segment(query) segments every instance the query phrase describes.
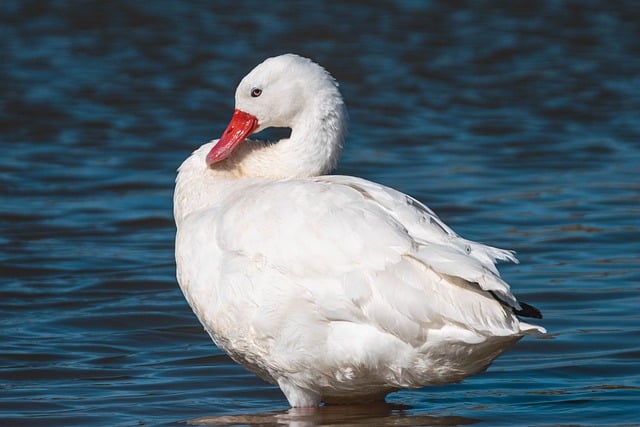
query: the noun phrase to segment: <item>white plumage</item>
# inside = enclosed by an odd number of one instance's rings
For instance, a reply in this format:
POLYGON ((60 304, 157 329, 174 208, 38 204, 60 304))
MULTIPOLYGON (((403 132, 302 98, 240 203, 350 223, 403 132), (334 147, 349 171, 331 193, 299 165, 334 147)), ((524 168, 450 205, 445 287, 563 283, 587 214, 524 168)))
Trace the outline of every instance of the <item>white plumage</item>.
POLYGON ((174 213, 177 226, 176 255, 178 282, 188 302, 217 345, 235 360, 269 382, 278 384, 293 407, 314 406, 322 402, 345 403, 380 399, 396 389, 453 382, 484 370, 495 358, 525 334, 545 332, 543 328, 519 321, 514 312, 539 317, 536 309, 518 303, 495 267, 496 260, 516 261, 512 253, 460 238, 421 202, 388 187, 354 177, 326 175, 338 160, 346 130, 346 111, 336 83, 322 67, 304 58, 289 54, 267 59, 243 78, 236 92, 236 113, 221 139, 201 146, 180 166, 174 199, 174 213), (245 139, 249 134, 273 126, 292 128, 291 137, 271 144, 245 139))

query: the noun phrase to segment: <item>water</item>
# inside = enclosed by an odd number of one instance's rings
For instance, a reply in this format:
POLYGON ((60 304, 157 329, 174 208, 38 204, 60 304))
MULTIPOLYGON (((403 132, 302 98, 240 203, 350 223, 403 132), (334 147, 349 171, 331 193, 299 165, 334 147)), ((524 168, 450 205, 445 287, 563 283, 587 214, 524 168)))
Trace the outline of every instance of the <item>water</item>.
POLYGON ((175 425, 192 419, 220 424, 301 425, 640 425, 640 174, 640 10, 634 2, 557 1, 504 3, 499 9, 492 2, 346 2, 331 5, 308 1, 275 5, 257 2, 4 1, 0 4, 0 128, 1 248, 0 321, 0 417, 3 425, 175 425), (247 71, 267 56, 290 51, 310 56, 330 70, 339 81, 350 111, 351 133, 338 173, 357 175, 398 188, 428 203, 446 222, 465 237, 517 250, 522 264, 501 268, 519 297, 543 309, 548 336, 523 339, 487 371, 460 384, 394 393, 381 408, 327 408, 312 413, 291 411, 279 391, 236 366, 211 343, 185 302, 174 280, 172 198, 174 170, 193 148, 219 135, 232 114, 234 86, 247 71))

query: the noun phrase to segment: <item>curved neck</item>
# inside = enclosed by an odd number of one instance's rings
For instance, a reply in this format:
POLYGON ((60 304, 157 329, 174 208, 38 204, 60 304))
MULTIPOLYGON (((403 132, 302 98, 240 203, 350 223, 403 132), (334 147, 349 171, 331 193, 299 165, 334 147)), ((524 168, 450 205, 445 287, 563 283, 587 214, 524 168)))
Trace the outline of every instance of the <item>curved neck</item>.
POLYGON ((275 143, 247 140, 226 160, 212 166, 212 170, 240 178, 248 177, 265 178, 287 178, 317 176, 328 173, 335 167, 341 152, 347 129, 346 109, 339 94, 326 101, 313 105, 306 109, 292 121, 290 138, 282 139, 275 143))
POLYGON ((310 177, 326 174, 334 168, 340 155, 346 132, 347 117, 346 108, 336 88, 332 94, 317 97, 322 101, 311 105, 293 119, 291 125, 292 132, 290 137, 274 143, 246 140, 225 160, 207 167, 206 156, 217 141, 205 144, 195 151, 180 167, 176 182, 176 190, 174 196, 174 216, 178 224, 187 215, 203 207, 215 204, 247 183, 268 179, 281 179, 310 177))

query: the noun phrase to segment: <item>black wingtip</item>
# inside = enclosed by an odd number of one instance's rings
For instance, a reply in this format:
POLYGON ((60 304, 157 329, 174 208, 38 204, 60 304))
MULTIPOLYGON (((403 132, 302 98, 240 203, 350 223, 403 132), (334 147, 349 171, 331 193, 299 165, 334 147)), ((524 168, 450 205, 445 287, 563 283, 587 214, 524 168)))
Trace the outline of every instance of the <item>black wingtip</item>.
POLYGON ((519 303, 522 309, 518 310, 514 309, 514 313, 519 316, 524 317, 539 319, 543 318, 541 311, 535 307, 526 303, 520 302, 519 303))

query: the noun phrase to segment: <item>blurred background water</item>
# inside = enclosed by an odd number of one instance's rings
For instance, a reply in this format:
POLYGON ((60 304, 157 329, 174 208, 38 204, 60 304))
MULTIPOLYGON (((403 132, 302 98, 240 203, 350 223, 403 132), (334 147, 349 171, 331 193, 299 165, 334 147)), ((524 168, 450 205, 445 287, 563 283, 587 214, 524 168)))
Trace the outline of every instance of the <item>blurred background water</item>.
POLYGON ((181 1, 53 1, 3 0, 0 4, 0 228, 0 419, 3 425, 174 425, 191 419, 218 424, 301 425, 640 425, 640 9, 635 2, 575 1, 345 1, 341 2, 181 1), (543 309, 548 336, 524 339, 483 374, 454 385, 397 392, 380 408, 325 409, 312 414, 291 412, 281 392, 238 367, 211 343, 182 297, 174 278, 172 196, 176 166, 197 146, 220 135, 231 115, 236 83, 266 57, 293 51, 322 63, 339 81, 351 114, 350 135, 338 173, 356 175, 400 189, 427 203, 451 226, 465 237, 516 250, 522 263, 501 268, 519 297, 543 309))

